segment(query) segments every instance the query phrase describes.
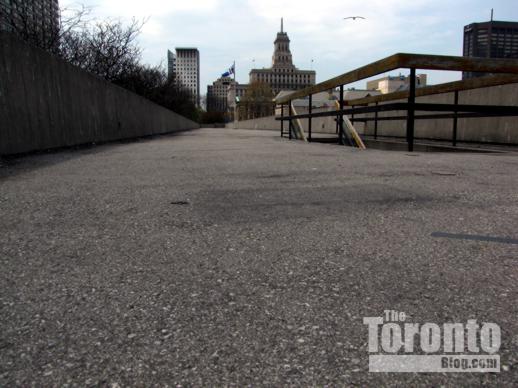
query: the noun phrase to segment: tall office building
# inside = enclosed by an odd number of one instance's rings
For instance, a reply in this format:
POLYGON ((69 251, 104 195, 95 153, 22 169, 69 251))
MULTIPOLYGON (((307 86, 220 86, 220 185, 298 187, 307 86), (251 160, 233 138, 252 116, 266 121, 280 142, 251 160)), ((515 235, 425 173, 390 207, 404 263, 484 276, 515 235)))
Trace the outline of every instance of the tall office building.
POLYGON ((198 48, 176 48, 175 72, 177 81, 190 90, 193 96, 194 102, 198 107, 200 104, 200 60, 198 48))
POLYGON ((8 31, 20 34, 25 39, 29 38, 33 41, 44 42, 48 42, 50 38, 54 38, 59 28, 59 7, 58 0, 0 0, 0 30, 8 31))
POLYGON ((295 90, 304 88, 315 84, 316 79, 316 75, 315 71, 309 70, 300 70, 296 68, 292 61, 292 55, 290 49, 290 40, 283 28, 283 21, 281 18, 281 29, 274 42, 274 53, 272 59, 272 67, 264 69, 252 69, 250 73, 250 83, 259 81, 269 84, 275 95, 282 90, 295 90))
POLYGON ((176 71, 176 55, 172 51, 168 50, 167 54, 168 68, 168 77, 173 77, 176 71))
MULTIPOLYGON (((468 57, 501 58, 518 58, 518 22, 498 21, 492 20, 488 22, 468 24, 464 28, 463 56, 468 57)), ((485 73, 481 73, 463 72, 463 79, 485 75, 485 73)))

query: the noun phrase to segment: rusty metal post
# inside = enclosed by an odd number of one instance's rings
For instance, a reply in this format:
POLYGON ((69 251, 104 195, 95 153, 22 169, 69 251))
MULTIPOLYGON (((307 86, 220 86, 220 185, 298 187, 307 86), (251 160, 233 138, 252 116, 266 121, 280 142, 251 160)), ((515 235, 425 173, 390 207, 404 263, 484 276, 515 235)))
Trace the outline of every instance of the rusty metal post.
POLYGON ((284 133, 284 104, 281 104, 281 137, 283 137, 284 133))
MULTIPOLYGON (((374 128, 374 139, 377 139, 378 129, 378 112, 376 109, 375 113, 374 128)), ((378 102, 375 103, 376 107, 378 106, 378 102)))
POLYGON ((293 115, 292 108, 292 101, 290 100, 288 101, 289 107, 289 138, 291 141, 292 137, 292 120, 291 116, 293 115))
POLYGON ((416 69, 411 67, 410 72, 410 82, 408 102, 407 113, 407 133, 408 151, 413 153, 414 143, 414 136, 415 114, 415 100, 416 78, 416 69))
MULTIPOLYGON (((344 145, 343 137, 344 135, 343 120, 343 113, 338 114, 339 126, 339 143, 340 145, 344 145)), ((341 112, 344 108, 344 100, 343 102, 344 96, 344 86, 340 85, 340 97, 339 103, 340 110, 341 112)))
POLYGON ((454 94, 454 105, 455 109, 454 111, 453 128, 452 141, 452 145, 455 146, 457 145, 457 131, 458 119, 457 115, 458 113, 457 108, 459 97, 459 92, 457 89, 454 94))
POLYGON ((310 94, 309 97, 309 107, 308 111, 309 115, 308 120, 308 141, 311 142, 312 140, 312 94, 310 94))

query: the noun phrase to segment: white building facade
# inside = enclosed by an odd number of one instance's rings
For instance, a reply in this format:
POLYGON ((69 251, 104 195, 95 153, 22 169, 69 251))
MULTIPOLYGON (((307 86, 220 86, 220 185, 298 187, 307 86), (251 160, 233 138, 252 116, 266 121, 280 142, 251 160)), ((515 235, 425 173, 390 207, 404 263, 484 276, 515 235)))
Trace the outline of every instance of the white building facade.
POLYGON ((316 80, 316 72, 312 70, 300 70, 293 64, 292 55, 290 49, 290 40, 283 27, 283 21, 281 18, 281 29, 274 42, 274 53, 272 57, 272 68, 252 69, 249 74, 250 83, 257 82, 267 83, 271 88, 275 96, 282 90, 298 90, 315 84, 316 80))
POLYGON ((200 56, 197 48, 176 48, 176 52, 174 68, 176 79, 192 93, 194 101, 199 108, 200 104, 200 56))

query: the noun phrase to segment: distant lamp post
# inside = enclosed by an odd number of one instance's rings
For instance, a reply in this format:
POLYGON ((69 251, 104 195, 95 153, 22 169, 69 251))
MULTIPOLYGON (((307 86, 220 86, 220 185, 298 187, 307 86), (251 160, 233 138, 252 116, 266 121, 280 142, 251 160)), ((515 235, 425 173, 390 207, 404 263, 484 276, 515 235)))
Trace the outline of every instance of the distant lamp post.
POLYGON ((313 67, 314 59, 311 59, 310 70, 313 70, 313 67))

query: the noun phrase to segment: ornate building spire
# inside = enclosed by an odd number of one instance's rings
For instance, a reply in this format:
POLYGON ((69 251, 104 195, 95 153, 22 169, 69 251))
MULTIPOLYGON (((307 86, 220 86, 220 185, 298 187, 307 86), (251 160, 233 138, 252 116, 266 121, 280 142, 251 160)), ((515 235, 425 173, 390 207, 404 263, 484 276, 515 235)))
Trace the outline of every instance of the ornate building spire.
POLYGON ((281 31, 277 33, 277 36, 274 42, 274 53, 272 59, 272 67, 275 68, 294 69, 295 67, 292 62, 292 55, 290 51, 290 40, 286 32, 284 32, 283 23, 283 18, 281 18, 281 31))
POLYGON ((290 49, 290 40, 287 33, 284 29, 284 18, 281 16, 281 22, 280 31, 277 32, 274 44, 274 50, 272 58, 272 68, 252 69, 250 72, 250 83, 257 82, 261 82, 269 84, 275 95, 282 90, 298 90, 315 84, 316 73, 312 70, 300 70, 293 64, 292 55, 290 49))

